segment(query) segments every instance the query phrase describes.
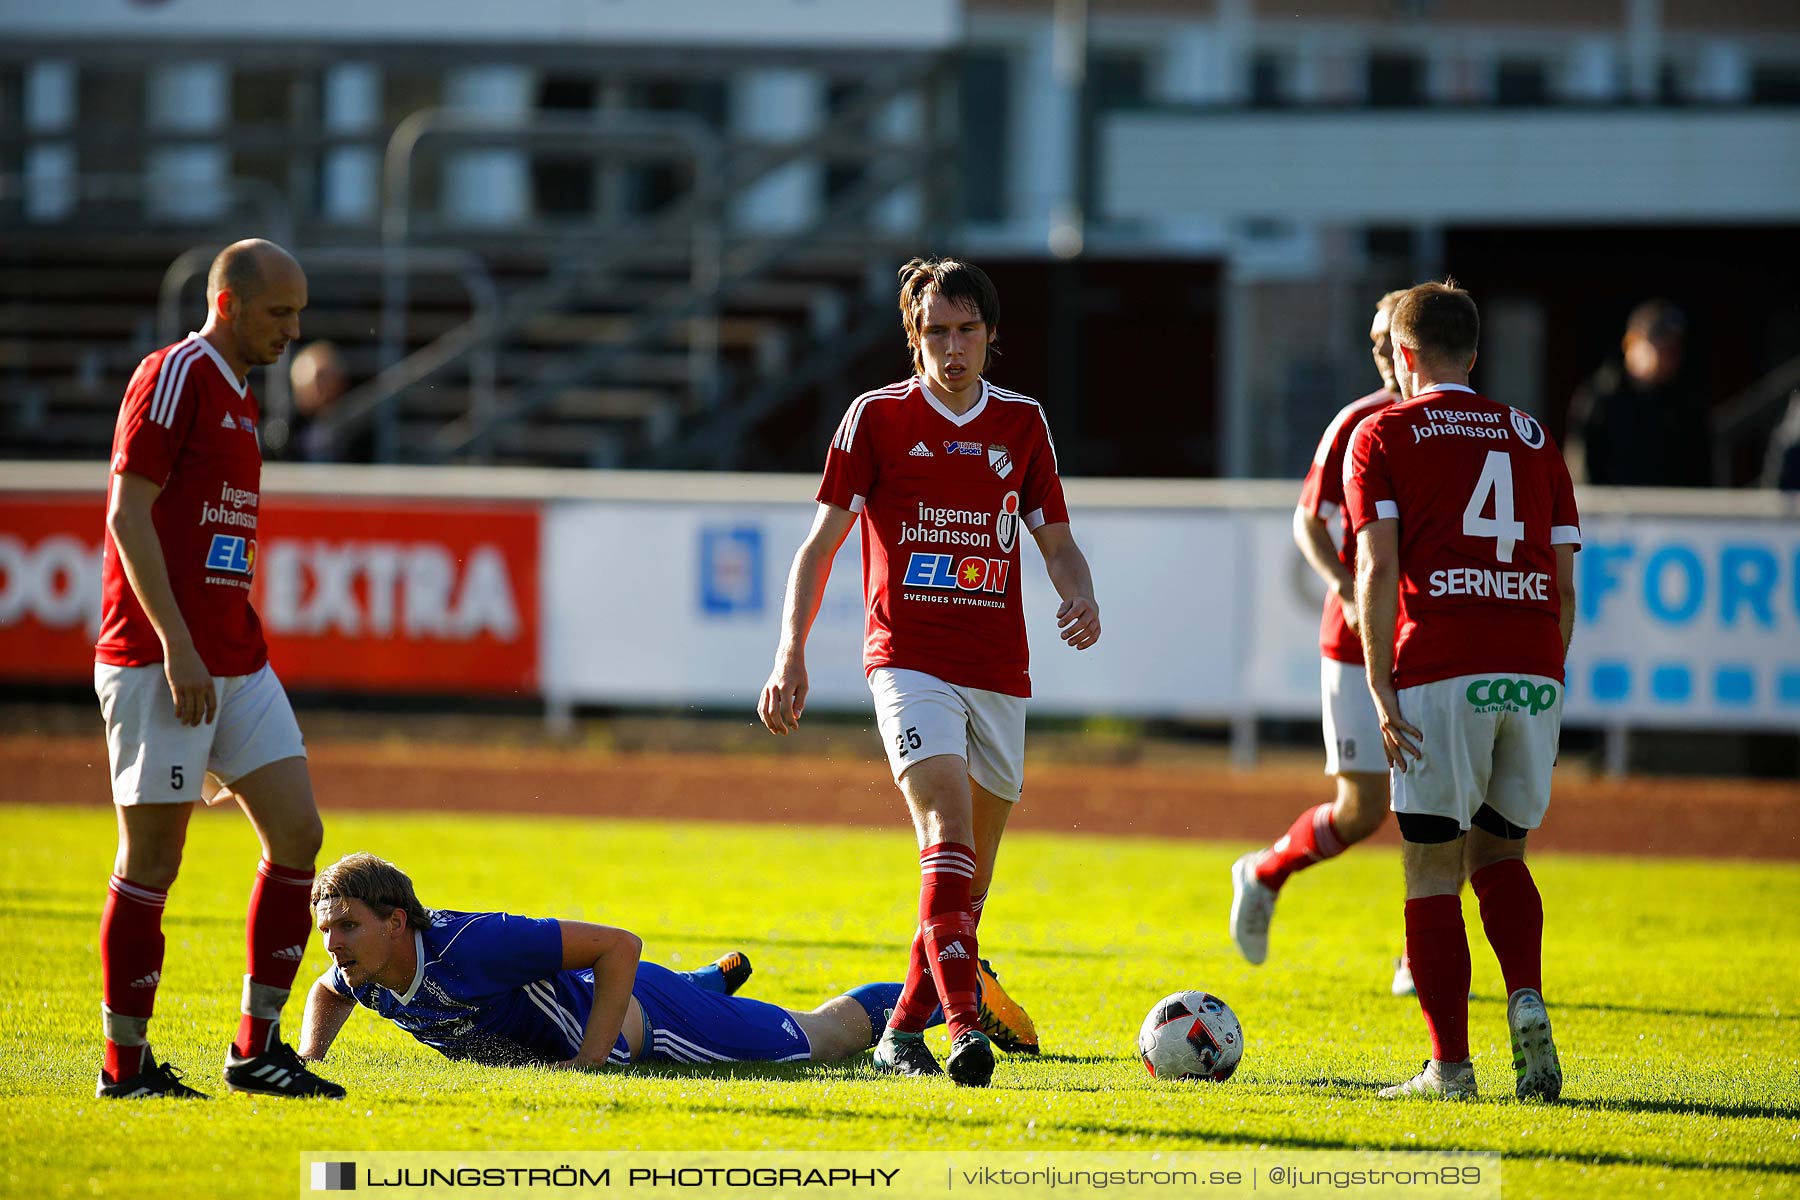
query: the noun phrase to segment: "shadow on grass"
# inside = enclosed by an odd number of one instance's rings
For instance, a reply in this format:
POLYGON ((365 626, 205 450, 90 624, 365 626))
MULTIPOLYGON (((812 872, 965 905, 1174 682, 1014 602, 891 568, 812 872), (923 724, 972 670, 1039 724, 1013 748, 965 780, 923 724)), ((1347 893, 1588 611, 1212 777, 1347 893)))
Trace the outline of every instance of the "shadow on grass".
MULTIPOLYGON (((794 1063, 770 1063, 742 1062, 708 1065, 656 1062, 635 1064, 628 1070, 632 1079, 679 1081, 696 1080, 759 1080, 773 1082, 799 1082, 824 1079, 850 1079, 869 1073, 857 1058, 829 1063, 800 1062, 794 1063)), ((762 1111, 750 1105, 745 1111, 762 1111)))
POLYGON ((1611 1112, 1715 1117, 1725 1119, 1761 1119, 1787 1121, 1800 1121, 1800 1104, 1724 1103, 1672 1100, 1668 1101, 1619 1099, 1565 1099, 1558 1106, 1601 1112, 1611 1112))
MULTIPOLYGON (((94 905, 90 908, 74 908, 51 906, 0 904, 0 920, 23 916, 35 921, 71 922, 86 925, 97 924, 105 894, 105 886, 96 889, 94 905)), ((203 913, 169 911, 163 918, 162 925, 165 931, 186 927, 221 927, 242 930, 245 919, 243 915, 221 916, 203 913)))
MULTIPOLYGON (((1711 1103, 1703 1101, 1608 1098, 1585 1099, 1564 1097, 1553 1108, 1608 1112, 1714 1117, 1724 1119, 1800 1120, 1800 1103, 1785 1104, 1743 1103, 1711 1103)), ((1291 1081, 1270 1080, 1261 1086, 1303 1088, 1307 1089, 1332 1088, 1354 1093, 1376 1093, 1386 1083, 1340 1077, 1322 1077, 1307 1080, 1291 1081)), ((1511 1102, 1513 1098, 1503 1094, 1499 1096, 1484 1095, 1484 1099, 1511 1102)))
MULTIPOLYGON (((1749 1160, 1662 1155, 1562 1153, 1471 1142, 1423 1145, 1417 1140, 1358 1139, 1289 1133, 1272 1135, 1245 1130, 1179 1130, 1157 1125, 1064 1120, 1055 1126, 1057 1132, 1132 1140, 1130 1149, 1157 1148, 1217 1149, 1222 1148, 1356 1152, 1449 1152, 1500 1153, 1507 1162, 1557 1162, 1702 1172, 1729 1170, 1784 1176, 1800 1176, 1800 1164, 1749 1160)), ((729 1071, 683 1068, 656 1073, 671 1078, 746 1076, 785 1080, 831 1073, 846 1078, 871 1078, 848 1063, 818 1066, 729 1071)), ((804 1105, 739 1104, 701 1100, 685 1102, 684 1111, 736 1115, 775 1116, 815 1122, 820 1114, 816 1108, 804 1105)), ((958 1123, 969 1128, 1013 1129, 1017 1122, 1011 1113, 959 1113, 958 1123)), ((1355 1090, 1372 1089, 1375 1085, 1346 1080, 1331 1082, 1355 1090)), ((1605 1107, 1600 1105, 1564 1104, 1562 1108, 1605 1107)), ((917 1093, 897 1086, 896 1095, 917 1093)), ((999 1087, 992 1090, 1003 1093, 1014 1089, 999 1087)), ((641 1067, 632 1073, 652 1074, 641 1067)), ((1694 1106, 1697 1112, 1708 1111, 1706 1106, 1694 1106)))
POLYGON ((1552 1004, 1552 1012, 1585 1012, 1648 1015, 1658 1017, 1681 1017, 1717 1021, 1769 1021, 1792 1020, 1793 1014, 1681 1008, 1653 1004, 1577 1003, 1559 1001, 1552 1004))
MULTIPOLYGON (((725 950, 758 947, 798 950, 840 950, 895 954, 902 964, 908 951, 907 943, 888 940, 883 941, 773 937, 765 935, 724 935, 692 932, 685 930, 639 930, 633 930, 647 941, 665 941, 687 944, 699 943, 725 950)), ((1089 950, 1078 948, 1020 948, 1003 948, 997 956, 984 953, 1003 972, 1007 959, 1073 959, 1110 960, 1117 955, 1113 950, 1089 950)))

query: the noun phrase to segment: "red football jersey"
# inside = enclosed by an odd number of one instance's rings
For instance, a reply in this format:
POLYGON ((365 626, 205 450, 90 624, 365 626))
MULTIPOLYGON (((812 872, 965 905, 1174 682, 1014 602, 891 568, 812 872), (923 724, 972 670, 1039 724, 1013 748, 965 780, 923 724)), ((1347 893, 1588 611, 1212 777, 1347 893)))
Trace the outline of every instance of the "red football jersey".
POLYGON ((1563 679, 1564 650, 1560 630, 1555 545, 1580 545, 1579 521, 1569 474, 1558 448, 1535 418, 1460 387, 1444 385, 1366 418, 1354 431, 1345 467, 1346 508, 1354 531, 1379 518, 1399 518, 1400 596, 1393 684, 1399 689, 1463 675, 1502 671, 1563 679))
MULTIPOLYGON (((135 473, 163 486, 151 511, 174 595, 198 651, 212 675, 247 675, 260 669, 268 657, 260 623, 248 597, 256 560, 261 458, 257 430, 258 408, 254 397, 205 338, 191 333, 185 340, 152 353, 141 362, 127 388, 114 433, 111 471, 135 473)), ((163 662, 162 645, 126 575, 110 530, 104 542, 102 621, 96 647, 97 662, 120 666, 146 666, 163 662)))
MULTIPOLYGON (((1399 394, 1385 389, 1368 394, 1341 409, 1326 428, 1302 486, 1299 507, 1302 512, 1324 521, 1329 529, 1342 512, 1344 501, 1344 459, 1353 431, 1364 418, 1400 400, 1399 394)), ((1320 648, 1323 656, 1349 665, 1362 665, 1364 661, 1360 640, 1344 620, 1342 606, 1335 594, 1326 593, 1320 628, 1320 648)), ((1356 539, 1349 530, 1347 518, 1335 529, 1338 557, 1353 578, 1356 570, 1356 539)))
POLYGON ((923 671, 955 685, 1029 697, 1028 650, 1018 575, 1020 531, 1069 520, 1047 422, 1037 401, 982 381, 982 395, 968 412, 956 416, 914 378, 862 395, 850 406, 829 449, 818 501, 860 513, 866 609, 865 672, 883 666, 923 671))

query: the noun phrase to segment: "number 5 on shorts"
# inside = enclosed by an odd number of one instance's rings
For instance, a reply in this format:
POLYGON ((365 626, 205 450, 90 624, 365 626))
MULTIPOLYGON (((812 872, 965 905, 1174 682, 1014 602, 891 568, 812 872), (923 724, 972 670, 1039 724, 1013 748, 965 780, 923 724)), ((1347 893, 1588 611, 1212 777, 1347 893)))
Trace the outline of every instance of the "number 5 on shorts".
POLYGON ((171 766, 170 781, 170 786, 172 790, 181 790, 184 786, 184 775, 182 766, 178 765, 171 766))

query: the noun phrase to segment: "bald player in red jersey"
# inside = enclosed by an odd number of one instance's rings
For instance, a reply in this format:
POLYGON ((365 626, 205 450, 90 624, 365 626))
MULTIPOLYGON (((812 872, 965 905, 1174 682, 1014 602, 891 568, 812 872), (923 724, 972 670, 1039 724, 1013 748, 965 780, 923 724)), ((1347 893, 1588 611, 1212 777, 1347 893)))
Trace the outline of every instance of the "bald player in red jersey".
POLYGON ((299 333, 299 314, 307 302, 306 277, 292 257, 269 241, 249 240, 228 246, 212 263, 207 282, 209 316, 202 330, 145 357, 128 385, 114 434, 104 547, 102 624, 96 646, 95 683, 106 731, 120 841, 100 927, 105 1055, 96 1090, 101 1098, 201 1098, 176 1068, 153 1060, 146 1036, 164 961, 163 908, 180 866, 186 831, 196 800, 236 800, 263 843, 247 917, 248 964, 237 1035, 225 1055, 224 1079, 229 1089, 266 1095, 343 1097, 344 1089, 313 1074, 279 1038, 279 1020, 312 927, 309 895, 322 834, 295 715, 273 670, 249 592, 256 564, 260 488, 259 409, 246 380, 249 367, 274 363, 299 333))
POLYGON ((866 630, 864 662, 893 776, 905 797, 921 850, 920 916, 904 990, 875 1054, 876 1069, 910 1075, 941 1072, 921 1034, 940 1001, 952 1037, 947 1073, 959 1085, 986 1086, 995 1066, 990 1040, 979 1027, 977 927, 1004 827, 1023 786, 1025 705, 1031 689, 1017 550, 1022 529, 1035 537, 1062 602, 1056 614, 1063 640, 1076 649, 1091 648, 1101 633, 1089 565, 1072 536, 1047 421, 1037 401, 992 385, 983 376, 999 319, 998 293, 982 270, 954 259, 915 259, 902 268, 899 302, 917 375, 859 397, 849 408, 830 446, 814 523, 791 568, 776 663, 758 701, 759 716, 773 733, 797 730, 808 692, 804 648, 835 554, 854 523, 862 526, 866 630))
MULTIPOLYGON (((1367 687, 1354 598, 1355 537, 1341 521, 1343 505, 1343 462, 1353 432, 1364 419, 1399 401, 1388 326, 1392 307, 1404 291, 1393 291, 1380 298, 1370 328, 1372 359, 1384 386, 1341 408, 1325 430, 1304 481, 1293 521, 1294 541, 1327 588, 1320 626, 1322 714, 1326 757, 1325 773, 1335 778, 1335 799, 1306 809, 1272 846, 1244 855, 1233 864, 1230 930, 1239 952, 1253 965, 1266 961, 1269 929, 1277 896, 1292 875, 1341 854, 1379 829, 1388 812, 1389 789, 1378 716, 1367 687)), ((1411 976, 1403 961, 1397 963, 1392 989, 1397 996, 1412 993, 1411 976)))
POLYGON ((1574 619, 1573 557, 1581 540, 1569 471, 1555 445, 1534 417, 1474 393, 1469 384, 1480 325, 1474 301, 1451 282, 1412 288, 1396 305, 1390 325, 1404 401, 1362 422, 1354 435, 1346 467, 1346 505, 1358 539, 1358 598, 1369 684, 1380 717, 1406 871, 1406 946, 1433 1053, 1417 1077, 1381 1091, 1383 1097, 1473 1098, 1477 1086, 1469 1054, 1467 994, 1472 969, 1459 896, 1466 877, 1479 898, 1482 923, 1504 975, 1517 1097, 1554 1100, 1561 1094, 1562 1072, 1541 990, 1542 901, 1525 859, 1527 837, 1547 811, 1563 706, 1564 663, 1574 619))

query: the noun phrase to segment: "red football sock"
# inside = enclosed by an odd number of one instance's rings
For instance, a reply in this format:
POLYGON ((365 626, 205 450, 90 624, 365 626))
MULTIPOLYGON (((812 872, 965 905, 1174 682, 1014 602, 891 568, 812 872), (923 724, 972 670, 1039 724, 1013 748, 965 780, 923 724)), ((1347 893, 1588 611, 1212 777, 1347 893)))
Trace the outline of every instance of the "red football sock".
POLYGON ((280 866, 265 859, 260 862, 250 900, 247 921, 248 972, 244 1010, 233 1046, 241 1056, 252 1057, 267 1050, 283 1004, 297 973, 312 926, 310 894, 314 870, 280 866))
MULTIPOLYGON (((945 858, 936 853, 943 850, 955 851, 972 863, 972 851, 947 843, 929 848, 921 854, 922 883, 921 898, 921 925, 916 929, 911 948, 907 975, 889 1025, 898 1032, 923 1032, 941 1003, 938 983, 934 977, 925 939, 927 889, 938 887, 941 872, 958 872, 966 864, 956 855, 945 858), (928 860, 937 866, 927 866, 928 860)), ((978 926, 987 893, 970 897, 970 914, 972 923, 978 926)), ((967 947, 972 959, 975 949, 972 935, 967 947)))
POLYGON ((143 1069, 144 1044, 141 1024, 151 1018, 166 944, 160 924, 168 892, 132 882, 116 874, 111 877, 101 919, 99 940, 107 1037, 104 1048, 104 1067, 115 1083, 136 1075, 143 1069), (115 1037, 133 1039, 121 1044, 115 1037))
POLYGON ((979 980, 976 961, 978 954, 975 921, 971 912, 971 884, 975 869, 974 848, 954 843, 942 843, 926 848, 921 854, 920 922, 927 961, 952 1039, 969 1030, 978 1029, 979 980))
POLYGON ((911 946, 907 973, 889 1025, 898 1032, 922 1033, 939 1004, 936 986, 929 969, 925 946, 923 925, 915 929, 911 946))
POLYGON ((1283 837, 1262 853, 1253 868, 1258 881, 1278 891, 1292 873, 1340 854, 1348 847, 1338 836, 1331 818, 1332 804, 1325 802, 1302 813, 1283 837))
POLYGON ((1420 1005, 1430 1034, 1433 1058, 1443 1062, 1460 1062, 1468 1059, 1468 990, 1471 978, 1471 963, 1459 895, 1440 895, 1407 900, 1405 904, 1406 952, 1410 962, 1420 1005))
POLYGON ((1543 911, 1541 897, 1530 871, 1523 859, 1508 859, 1485 867, 1471 874, 1471 884, 1479 900, 1481 917, 1488 939, 1500 963, 1508 995, 1526 987, 1541 992, 1543 911))

